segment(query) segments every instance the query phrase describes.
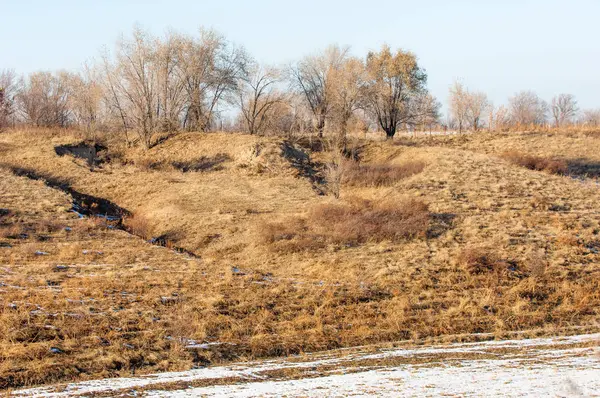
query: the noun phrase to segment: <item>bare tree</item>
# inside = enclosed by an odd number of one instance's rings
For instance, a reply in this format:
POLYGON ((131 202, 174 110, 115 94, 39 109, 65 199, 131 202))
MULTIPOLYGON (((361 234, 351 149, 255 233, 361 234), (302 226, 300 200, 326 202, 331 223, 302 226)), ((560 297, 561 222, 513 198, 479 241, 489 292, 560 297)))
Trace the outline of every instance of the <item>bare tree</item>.
POLYGON ((338 143, 342 149, 346 149, 346 144, 348 125, 350 119, 356 110, 360 108, 365 93, 366 81, 366 71, 364 63, 360 59, 353 57, 349 57, 344 59, 339 67, 333 70, 330 77, 331 83, 329 86, 331 102, 331 108, 338 130, 338 143))
POLYGON ((559 128, 565 124, 563 123, 570 122, 574 118, 578 111, 577 102, 574 96, 570 94, 561 94, 552 98, 550 109, 555 123, 555 127, 559 128))
POLYGON ((304 58, 291 68, 291 78, 293 86, 297 88, 303 95, 316 120, 316 130, 321 137, 325 128, 326 120, 329 115, 332 104, 331 94, 332 75, 334 70, 338 70, 341 66, 346 58, 349 50, 338 46, 330 46, 326 50, 319 54, 308 56, 304 58))
POLYGON ((169 32, 163 40, 156 43, 156 58, 158 93, 158 125, 161 130, 171 132, 179 129, 181 124, 181 120, 185 104, 184 89, 184 83, 178 74, 179 59, 178 56, 184 39, 175 32, 169 32))
POLYGON ((600 126, 600 109, 588 109, 583 111, 580 118, 579 123, 585 126, 592 127, 596 127, 600 126))
POLYGON ((18 83, 15 72, 11 70, 2 70, 0 73, 0 129, 1 129, 9 125, 9 120, 15 111, 14 106, 15 98, 18 91, 18 83))
POLYGON ((120 77, 119 77, 117 68, 109 58, 108 53, 104 53, 102 57, 101 71, 102 75, 100 81, 102 85, 102 98, 104 106, 106 109, 109 117, 117 121, 118 128, 122 128, 125 136, 125 140, 128 145, 130 143, 128 133, 130 126, 127 115, 127 111, 125 108, 125 100, 121 94, 120 77))
POLYGON ((485 114, 490 105, 486 94, 482 92, 469 92, 467 100, 467 114, 471 128, 475 131, 479 130, 482 118, 485 114))
POLYGON ((546 102, 541 99, 533 91, 522 91, 509 99, 509 105, 512 122, 519 128, 534 125, 542 125, 546 123, 548 110, 548 106, 546 102))
POLYGON ((441 104, 434 96, 429 93, 425 93, 427 94, 422 95, 417 102, 418 109, 417 114, 418 114, 417 121, 423 130, 427 129, 431 132, 433 126, 439 122, 441 115, 440 111, 441 109, 441 104))
POLYGON ((146 148, 150 148, 152 144, 152 138, 158 126, 158 94, 159 90, 158 83, 158 66, 156 50, 156 39, 140 28, 135 28, 130 39, 123 38, 118 42, 116 50, 116 63, 109 79, 115 78, 110 82, 114 83, 114 87, 128 119, 137 133, 140 140, 146 148))
POLYGON ((506 130, 510 126, 511 122, 511 118, 510 111, 505 105, 501 105, 495 110, 494 115, 494 126, 495 130, 500 131, 506 130))
POLYGON ((403 124, 415 124, 418 117, 418 108, 415 104, 426 90, 427 74, 419 67, 416 56, 408 51, 398 50, 394 55, 386 44, 381 51, 368 53, 366 64, 368 77, 366 94, 365 98, 367 108, 379 125, 385 132, 388 139, 393 138, 399 126, 403 124))
POLYGON ((455 82, 449 91, 449 106, 450 114, 458 126, 459 132, 460 134, 466 128, 469 116, 469 106, 470 100, 468 91, 460 81, 455 81, 455 82))
POLYGON ((23 80, 21 89, 16 97, 19 108, 26 122, 38 127, 66 127, 70 124, 72 117, 72 113, 70 107, 70 102, 72 95, 72 85, 70 84, 73 75, 66 71, 62 71, 57 73, 45 72, 39 72, 33 73, 23 80))
POLYGON ((232 101, 239 89, 241 81, 247 73, 248 56, 242 48, 235 47, 225 40, 223 36, 212 30, 200 30, 200 38, 187 37, 183 38, 178 57, 178 74, 183 83, 185 95, 185 107, 184 126, 191 131, 196 130, 209 131, 219 103, 223 99, 232 101))
POLYGON ((79 74, 72 75, 70 80, 71 90, 70 107, 73 113, 74 122, 83 127, 88 134, 92 133, 97 129, 100 117, 102 100, 103 95, 102 88, 99 82, 99 77, 95 70, 85 64, 83 71, 79 74))
POLYGON ((284 94, 285 100, 277 103, 272 108, 267 129, 272 132, 277 133, 284 133, 288 135, 301 134, 310 130, 313 123, 313 116, 312 112, 307 106, 302 93, 288 92, 284 94))
POLYGON ((244 80, 244 87, 239 92, 239 104, 246 129, 251 134, 258 134, 264 131, 276 105, 284 100, 283 94, 277 90, 277 85, 280 80, 280 72, 273 68, 263 68, 258 65, 254 64, 250 69, 248 76, 244 80))

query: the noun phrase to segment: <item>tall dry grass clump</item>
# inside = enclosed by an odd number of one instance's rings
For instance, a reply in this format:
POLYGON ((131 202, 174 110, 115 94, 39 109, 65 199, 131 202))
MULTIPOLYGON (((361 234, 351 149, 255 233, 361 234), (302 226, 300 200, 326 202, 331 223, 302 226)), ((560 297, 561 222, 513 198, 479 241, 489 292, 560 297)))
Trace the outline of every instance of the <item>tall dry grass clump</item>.
POLYGON ((542 171, 552 174, 564 175, 568 173, 568 166, 567 162, 563 160, 531 155, 516 151, 509 151, 503 153, 500 157, 516 165, 527 168, 531 170, 542 171))
POLYGON ((124 220, 125 228, 131 233, 145 239, 149 239, 152 238, 152 227, 150 222, 147 217, 139 213, 135 213, 124 220))
POLYGON ((498 254, 489 247, 479 246, 474 246, 470 245, 462 249, 458 257, 458 261, 470 275, 479 275, 493 273, 501 271, 507 267, 506 262, 501 259, 498 254))
POLYGON ((351 199, 344 203, 326 203, 315 206, 309 211, 306 217, 293 219, 275 223, 268 223, 261 228, 261 236, 262 242, 269 245, 277 251, 290 252, 308 250, 322 247, 327 244, 350 245, 356 245, 372 242, 391 241, 395 242, 425 236, 429 225, 430 216, 427 204, 417 199, 408 198, 398 201, 377 202, 359 199, 351 199))

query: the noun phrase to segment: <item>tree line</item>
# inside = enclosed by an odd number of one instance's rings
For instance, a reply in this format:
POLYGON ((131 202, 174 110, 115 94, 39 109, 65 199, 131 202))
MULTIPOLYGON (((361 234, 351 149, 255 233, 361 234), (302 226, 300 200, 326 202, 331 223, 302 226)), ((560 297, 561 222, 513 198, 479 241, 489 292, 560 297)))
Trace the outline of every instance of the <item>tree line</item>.
POLYGON ((43 71, 21 76, 10 70, 0 71, 0 126, 25 125, 40 127, 77 127, 89 132, 116 131, 122 133, 128 142, 137 141, 146 147, 152 146, 155 134, 182 131, 207 131, 219 129, 244 130, 252 134, 282 133, 287 134, 311 132, 322 136, 326 131, 344 142, 349 130, 379 130, 391 139, 399 130, 449 128, 478 130, 486 126, 491 130, 547 124, 551 115, 556 127, 575 122, 575 116, 580 115, 578 122, 596 125, 600 122, 600 111, 579 112, 573 95, 564 94, 554 98, 549 105, 532 92, 522 92, 509 99, 508 106, 493 107, 484 93, 470 91, 458 82, 451 87, 449 97, 449 114, 444 122, 440 113, 441 105, 428 91, 426 73, 413 53, 401 49, 393 51, 388 45, 361 58, 351 55, 348 48, 333 45, 285 67, 262 66, 243 49, 213 30, 200 29, 195 36, 172 31, 160 37, 135 27, 132 34, 119 40, 111 51, 105 49, 95 61, 87 64, 79 71, 43 71))
POLYGON ((571 94, 560 94, 552 98, 550 104, 538 96, 535 92, 526 90, 517 93, 508 99, 508 105, 494 106, 485 93, 470 90, 457 80, 449 90, 449 123, 451 127, 459 131, 468 130, 476 131, 484 127, 494 131, 505 131, 513 129, 523 129, 541 127, 549 127, 560 128, 569 126, 588 127, 594 128, 600 126, 600 109, 580 110, 575 96, 571 94))

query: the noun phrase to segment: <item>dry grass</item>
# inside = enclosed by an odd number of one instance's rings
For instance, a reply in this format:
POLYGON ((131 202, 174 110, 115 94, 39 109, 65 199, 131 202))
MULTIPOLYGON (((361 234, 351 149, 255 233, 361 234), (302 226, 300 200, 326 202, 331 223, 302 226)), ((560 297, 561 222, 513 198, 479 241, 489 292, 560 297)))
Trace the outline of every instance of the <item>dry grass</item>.
POLYGON ((238 359, 290 354, 403 339, 450 339, 452 335, 488 332, 501 336, 512 331, 542 330, 535 335, 557 333, 565 328, 594 327, 600 318, 600 190, 593 179, 576 180, 527 170, 497 158, 498 153, 520 148, 544 158, 585 159, 588 165, 599 161, 598 138, 583 135, 545 134, 468 135, 460 140, 431 138, 411 146, 365 142, 363 165, 401 166, 409 162, 425 162, 424 170, 389 184, 345 185, 339 201, 316 193, 309 178, 302 177, 281 154, 281 140, 226 134, 186 134, 170 139, 145 153, 133 148, 118 148, 122 161, 108 162, 93 171, 73 159, 54 155, 54 146, 79 142, 82 138, 67 132, 4 132, 0 137, 4 168, 0 167, 0 210, 0 229, 14 231, 0 234, 0 388, 181 369, 238 359), (75 191, 109 199, 134 214, 132 222, 140 237, 162 237, 199 256, 193 257, 150 244, 99 219, 81 219, 68 211, 72 204, 69 195, 6 171, 16 165, 69 183, 75 191), (225 153, 230 159, 209 173, 184 173, 176 169, 147 170, 135 164, 143 159, 169 164, 213 157, 225 153), (188 348, 189 340, 216 343, 207 349, 188 348), (29 234, 24 240, 12 237, 19 230, 29 234))
POLYGON ((429 214, 427 205, 419 200, 411 199, 405 199, 393 202, 376 203, 376 202, 352 198, 343 203, 329 203, 317 205, 309 210, 307 217, 301 218, 289 219, 284 222, 266 223, 260 227, 261 232, 260 237, 262 242, 268 244, 277 251, 284 252, 294 252, 306 250, 316 250, 330 244, 349 246, 355 246, 363 243, 388 241, 393 242, 425 236, 429 225, 429 214))
POLYGON ((342 178, 342 183, 352 186, 367 187, 374 187, 391 186, 401 180, 422 172, 425 167, 425 163, 420 161, 410 161, 398 165, 380 164, 361 164, 357 162, 346 161, 342 178))
POLYGON ((515 151, 509 151, 511 152, 506 152, 501 155, 502 158, 507 160, 512 163, 531 170, 542 171, 554 174, 564 175, 568 173, 568 165, 566 161, 531 155, 515 151))
POLYGON ((134 214, 130 217, 125 217, 124 222, 125 228, 131 233, 135 235, 139 236, 147 240, 153 237, 151 222, 148 218, 141 214, 134 214))
POLYGON ((461 252, 458 257, 458 262, 463 265, 468 273, 472 275, 478 275, 501 272, 507 269, 509 265, 504 261, 489 247, 478 247, 466 246, 461 252))

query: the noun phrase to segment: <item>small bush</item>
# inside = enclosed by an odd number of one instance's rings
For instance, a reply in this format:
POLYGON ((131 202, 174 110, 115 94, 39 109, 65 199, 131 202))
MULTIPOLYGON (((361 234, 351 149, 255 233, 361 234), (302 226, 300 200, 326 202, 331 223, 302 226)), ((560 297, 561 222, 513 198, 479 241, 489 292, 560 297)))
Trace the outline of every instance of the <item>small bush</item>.
POLYGON ((500 259, 494 251, 487 247, 476 247, 468 246, 462 250, 458 257, 458 261, 466 270, 470 275, 478 275, 494 273, 501 271, 507 267, 507 263, 500 259))
POLYGON ((398 181, 419 173, 425 168, 425 163, 418 161, 410 161, 399 165, 373 164, 360 164, 356 162, 346 162, 342 179, 342 183, 353 186, 367 186, 371 187, 386 186, 390 186, 398 181))
POLYGON ((329 240, 338 243, 363 243, 369 241, 382 241, 387 240, 394 241, 421 236, 425 236, 429 221, 428 205, 418 200, 412 199, 407 199, 396 202, 388 202, 380 203, 364 200, 355 200, 345 204, 324 204, 313 208, 309 214, 309 223, 320 233, 328 235, 329 240))
POLYGON ((428 207, 425 203, 414 199, 408 199, 392 202, 375 203, 371 201, 354 199, 346 203, 322 204, 311 209, 306 218, 299 218, 276 223, 265 224, 261 229, 261 238, 263 243, 270 245, 278 251, 293 252, 319 248, 327 244, 354 245, 370 242, 392 241, 396 242, 406 239, 426 236, 430 218, 428 207))
POLYGON ((152 229, 149 220, 144 216, 140 214, 134 214, 130 217, 127 217, 124 221, 126 228, 129 232, 133 234, 141 237, 145 239, 150 239, 152 236, 152 229))
POLYGON ((531 155, 515 151, 509 151, 511 152, 506 152, 501 155, 502 158, 512 163, 531 170, 542 171, 554 174, 566 175, 568 172, 568 165, 566 161, 531 155))

